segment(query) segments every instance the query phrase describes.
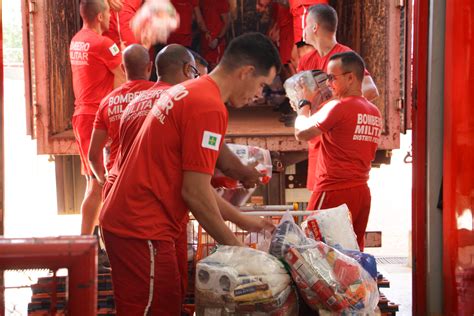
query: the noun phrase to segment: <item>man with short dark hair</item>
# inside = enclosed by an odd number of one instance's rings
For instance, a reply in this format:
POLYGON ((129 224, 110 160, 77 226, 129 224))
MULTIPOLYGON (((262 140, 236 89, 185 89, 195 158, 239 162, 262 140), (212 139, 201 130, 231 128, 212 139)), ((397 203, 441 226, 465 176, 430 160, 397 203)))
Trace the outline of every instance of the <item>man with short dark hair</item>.
MULTIPOLYGON (((299 62, 297 72, 316 69, 326 72, 329 60, 332 55, 342 52, 352 51, 352 49, 337 42, 336 38, 336 34, 338 22, 337 12, 330 6, 326 4, 318 4, 310 7, 306 18, 306 25, 304 32, 305 42, 315 48, 315 50, 303 56, 299 62)), ((308 161, 307 188, 312 191, 315 183, 316 163, 319 145, 319 140, 317 137, 308 143, 308 161)), ((378 96, 378 91, 370 75, 366 70, 362 85, 362 95, 370 101, 378 96)))
POLYGON ((261 91, 266 84, 270 84, 281 67, 277 50, 268 38, 258 33, 249 33, 232 40, 220 64, 207 76, 178 84, 161 93, 160 97, 152 100, 153 106, 132 144, 128 153, 121 165, 116 180, 104 202, 100 220, 112 268, 117 315, 147 314, 160 315, 179 315, 181 299, 180 277, 175 245, 181 233, 183 223, 189 209, 204 228, 218 243, 228 245, 242 245, 223 220, 231 221, 247 231, 273 230, 273 226, 270 222, 243 214, 220 197, 211 187, 210 182, 225 135, 227 124, 227 111, 223 102, 228 102, 235 107, 241 107, 261 91))
POLYGON ((123 71, 120 67, 121 59, 120 49, 113 41, 106 37, 102 36, 103 32, 108 29, 110 16, 108 3, 103 0, 81 0, 80 5, 80 13, 83 20, 83 27, 72 39, 70 46, 70 58, 75 99, 75 108, 72 120, 74 134, 78 145, 82 164, 82 172, 86 177, 87 183, 85 195, 81 207, 82 219, 81 234, 86 235, 92 233, 97 220, 98 209, 101 201, 101 191, 100 186, 91 169, 87 159, 95 115, 101 101, 107 94, 124 81, 123 71))
POLYGON ((367 185, 372 160, 374 159, 382 129, 382 120, 380 112, 377 107, 364 98, 362 92, 362 83, 364 78, 365 65, 361 57, 354 52, 344 52, 332 55, 327 68, 329 85, 336 99, 329 101, 315 114, 311 115, 311 96, 307 95, 299 103, 297 111, 298 115, 295 122, 295 134, 298 139, 308 141, 320 136, 321 144, 317 160, 315 185, 308 206, 312 210, 336 207, 344 203, 347 204, 352 215, 352 220, 360 250, 364 250, 364 237, 369 215, 371 200, 370 191, 367 185))
POLYGON ((122 67, 125 72, 127 81, 104 98, 97 112, 94 124, 88 156, 91 168, 99 184, 103 185, 105 182, 105 168, 109 173, 116 158, 119 148, 119 129, 122 113, 131 101, 143 91, 152 87, 154 83, 148 80, 150 76, 152 65, 150 60, 148 51, 142 46, 138 44, 132 44, 125 49, 123 53, 123 62, 122 67), (104 170, 104 163, 102 157, 102 152, 107 142, 109 142, 110 153, 104 170))

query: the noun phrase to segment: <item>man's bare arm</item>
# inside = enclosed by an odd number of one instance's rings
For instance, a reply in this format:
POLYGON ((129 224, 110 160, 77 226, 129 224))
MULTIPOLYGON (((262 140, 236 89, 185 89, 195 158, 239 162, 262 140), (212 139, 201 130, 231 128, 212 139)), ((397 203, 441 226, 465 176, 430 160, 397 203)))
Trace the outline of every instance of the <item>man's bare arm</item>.
POLYGON ((105 181, 105 170, 101 153, 102 153, 104 147, 106 143, 108 134, 106 130, 98 129, 94 129, 92 133, 90 145, 89 147, 88 158, 91 168, 99 184, 103 185, 105 181))
POLYGON ((306 106, 301 109, 297 111, 298 115, 295 121, 295 136, 297 140, 308 141, 318 136, 322 133, 320 129, 316 127, 316 119, 315 115, 310 115, 310 106, 306 106))
POLYGON ((187 205, 194 216, 206 231, 220 244, 236 246, 242 246, 242 244, 225 224, 217 203, 214 190, 210 184, 211 175, 189 171, 185 171, 183 175, 182 196, 187 205))
POLYGON ((114 75, 114 89, 121 85, 125 82, 125 74, 121 67, 119 66, 112 70, 112 72, 114 75))
POLYGON ((362 91, 363 95, 367 100, 371 101, 375 99, 379 96, 379 93, 377 88, 371 76, 369 75, 365 75, 363 79, 362 86, 362 91))

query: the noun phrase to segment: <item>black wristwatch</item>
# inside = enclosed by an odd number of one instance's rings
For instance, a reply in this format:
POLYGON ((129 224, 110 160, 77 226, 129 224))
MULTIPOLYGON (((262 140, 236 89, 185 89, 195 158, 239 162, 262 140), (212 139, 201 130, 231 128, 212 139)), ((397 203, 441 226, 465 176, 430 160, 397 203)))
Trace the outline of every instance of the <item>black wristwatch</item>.
POLYGON ((302 109, 303 107, 307 105, 311 106, 311 102, 309 100, 303 99, 299 101, 298 104, 298 109, 302 109))

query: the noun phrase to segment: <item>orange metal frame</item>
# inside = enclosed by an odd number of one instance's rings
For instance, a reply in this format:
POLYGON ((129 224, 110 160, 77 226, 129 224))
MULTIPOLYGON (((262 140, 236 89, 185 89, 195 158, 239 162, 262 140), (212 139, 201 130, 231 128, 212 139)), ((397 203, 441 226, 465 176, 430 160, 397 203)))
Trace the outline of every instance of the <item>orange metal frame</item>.
MULTIPOLYGON (((84 236, 83 237, 75 236, 73 237, 41 238, 21 239, 0 239, 0 272, 10 269, 24 269, 45 268, 55 271, 61 268, 67 268, 69 281, 68 284, 68 298, 67 307, 68 315, 79 316, 91 316, 97 314, 97 242, 94 237, 84 236)), ((5 310, 2 302, 0 309, 5 310)))

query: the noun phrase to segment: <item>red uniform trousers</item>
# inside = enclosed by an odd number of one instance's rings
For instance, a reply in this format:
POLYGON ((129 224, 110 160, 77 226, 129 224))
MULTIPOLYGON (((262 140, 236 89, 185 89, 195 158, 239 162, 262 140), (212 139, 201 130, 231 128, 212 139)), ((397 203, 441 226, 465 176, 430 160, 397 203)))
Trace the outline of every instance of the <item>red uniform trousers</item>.
POLYGON ((188 220, 184 220, 182 227, 182 230, 176 242, 176 251, 178 262, 178 267, 181 278, 181 294, 183 302, 187 292, 188 280, 188 268, 187 237, 187 226, 188 220))
POLYGON ((320 192, 315 190, 312 194, 308 204, 308 210, 316 210, 336 207, 345 203, 348 207, 352 217, 352 221, 358 244, 361 251, 365 250, 364 249, 365 233, 368 221, 371 203, 371 196, 369 187, 366 184, 346 189, 327 191, 320 192))
MULTIPOLYGON (((93 124, 95 119, 95 115, 87 114, 82 114, 73 116, 72 121, 73 130, 78 147, 82 165, 82 175, 94 176, 89 164, 88 155, 93 127, 93 124)), ((101 153, 101 162, 102 160, 102 151, 101 153)))
POLYGON ((182 298, 181 287, 181 280, 179 272, 175 244, 171 241, 154 241, 119 237, 103 229, 103 235, 112 270, 112 278, 117 316, 151 315, 170 316, 180 315, 182 298))
POLYGON ((226 47, 226 43, 225 39, 220 39, 219 43, 215 49, 211 49, 209 46, 209 40, 203 35, 201 35, 201 50, 202 56, 211 66, 211 68, 216 66, 219 62, 224 53, 226 47))

